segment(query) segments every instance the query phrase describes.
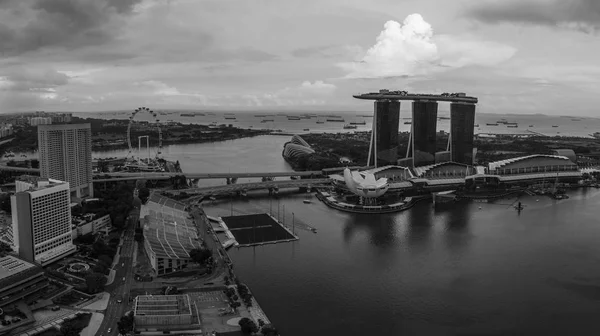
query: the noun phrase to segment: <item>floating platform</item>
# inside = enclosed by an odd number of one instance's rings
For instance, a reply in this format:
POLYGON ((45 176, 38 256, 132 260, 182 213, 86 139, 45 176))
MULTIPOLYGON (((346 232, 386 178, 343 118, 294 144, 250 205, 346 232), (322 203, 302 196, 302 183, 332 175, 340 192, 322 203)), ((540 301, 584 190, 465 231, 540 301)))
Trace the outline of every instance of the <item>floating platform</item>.
POLYGON ((298 240, 298 237, 280 223, 273 217, 265 213, 263 214, 242 215, 236 216, 222 217, 222 220, 226 225, 228 229, 234 237, 240 247, 260 245, 272 243, 286 242, 298 240))

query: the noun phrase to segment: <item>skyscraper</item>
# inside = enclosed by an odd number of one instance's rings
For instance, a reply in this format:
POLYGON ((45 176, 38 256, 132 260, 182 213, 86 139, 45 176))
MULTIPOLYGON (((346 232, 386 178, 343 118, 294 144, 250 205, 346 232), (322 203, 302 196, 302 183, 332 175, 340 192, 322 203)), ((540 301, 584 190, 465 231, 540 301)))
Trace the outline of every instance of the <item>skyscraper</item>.
POLYGON ((43 265, 57 260, 75 251, 72 239, 70 200, 70 190, 68 182, 33 176, 25 176, 16 181, 16 193, 11 198, 13 241, 15 249, 23 259, 33 262, 37 262, 43 265))
POLYGON ((62 125, 42 125, 38 126, 38 138, 39 156, 41 176, 68 182, 71 188, 71 195, 79 198, 88 196, 93 198, 92 167, 91 134, 91 129, 90 124, 64 124, 62 125))
POLYGON ((438 103, 434 101, 414 101, 412 104, 412 143, 411 143, 413 163, 413 167, 423 166, 435 163, 436 143, 437 112, 438 108, 438 103))
POLYGON ((451 103, 450 106, 451 117, 450 138, 450 145, 452 161, 469 165, 473 164, 473 144, 475 115, 475 104, 467 103, 451 103))
POLYGON ((396 165, 398 157, 397 153, 398 149, 398 137, 400 106, 400 102, 395 100, 379 100, 374 102, 374 107, 373 126, 369 151, 368 161, 368 165, 380 166, 391 165, 396 165))

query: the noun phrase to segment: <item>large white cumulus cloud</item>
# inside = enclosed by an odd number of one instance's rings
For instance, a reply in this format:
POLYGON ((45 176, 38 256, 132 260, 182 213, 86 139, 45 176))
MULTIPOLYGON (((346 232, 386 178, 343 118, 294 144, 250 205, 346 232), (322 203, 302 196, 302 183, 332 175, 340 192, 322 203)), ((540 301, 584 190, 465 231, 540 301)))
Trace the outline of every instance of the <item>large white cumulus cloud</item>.
POLYGON ((348 62, 337 65, 348 72, 347 78, 409 77, 429 74, 433 72, 472 65, 491 66, 507 60, 513 56, 517 50, 512 47, 494 42, 483 42, 455 36, 447 35, 434 36, 434 32, 432 26, 424 20, 420 14, 411 14, 401 23, 394 21, 385 22, 384 29, 377 38, 375 45, 370 48, 359 62, 348 62))

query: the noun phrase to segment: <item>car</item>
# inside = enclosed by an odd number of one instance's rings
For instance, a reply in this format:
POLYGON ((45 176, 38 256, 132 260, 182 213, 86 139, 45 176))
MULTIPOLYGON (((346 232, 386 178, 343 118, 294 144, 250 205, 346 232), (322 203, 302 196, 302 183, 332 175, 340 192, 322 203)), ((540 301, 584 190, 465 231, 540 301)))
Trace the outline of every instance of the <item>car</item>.
POLYGON ((124 267, 124 263, 122 263, 122 267, 124 267))
POLYGON ((123 277, 123 281, 125 281, 125 277, 123 277))
POLYGON ((112 329, 110 328, 108 328, 107 332, 110 333, 112 329))
POLYGON ((117 299, 117 303, 122 303, 122 300, 121 299, 117 299))

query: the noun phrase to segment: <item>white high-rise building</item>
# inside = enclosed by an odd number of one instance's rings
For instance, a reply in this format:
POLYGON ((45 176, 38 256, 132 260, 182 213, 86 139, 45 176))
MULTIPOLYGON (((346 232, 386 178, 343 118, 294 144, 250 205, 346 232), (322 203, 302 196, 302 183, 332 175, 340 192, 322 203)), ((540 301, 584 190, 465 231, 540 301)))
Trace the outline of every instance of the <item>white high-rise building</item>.
POLYGON ((57 180, 32 176, 22 176, 16 183, 16 193, 11 197, 13 242, 15 249, 21 257, 29 261, 39 263, 43 265, 48 264, 76 251, 72 241, 72 237, 69 183, 57 180))
POLYGON ((71 195, 78 198, 89 197, 93 197, 92 168, 91 131, 91 124, 64 124, 62 125, 42 125, 38 126, 38 141, 40 170, 41 176, 68 182, 71 187, 71 195))

